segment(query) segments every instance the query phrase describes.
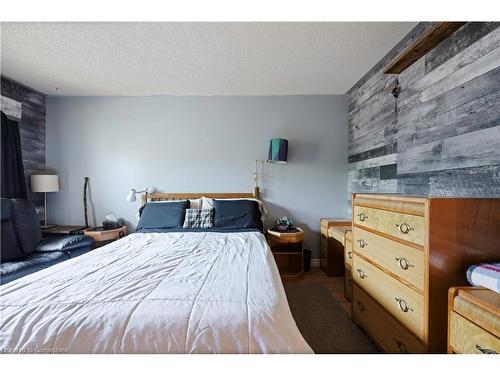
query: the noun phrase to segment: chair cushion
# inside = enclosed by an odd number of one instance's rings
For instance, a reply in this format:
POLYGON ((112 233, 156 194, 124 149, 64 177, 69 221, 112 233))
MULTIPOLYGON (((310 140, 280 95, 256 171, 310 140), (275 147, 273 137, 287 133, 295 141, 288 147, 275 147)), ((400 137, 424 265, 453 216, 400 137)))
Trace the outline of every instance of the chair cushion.
POLYGON ((10 203, 9 199, 2 198, 0 204, 1 208, 0 249, 0 261, 1 263, 23 258, 25 255, 23 254, 19 245, 14 226, 11 216, 11 210, 10 203))
POLYGON ((39 221, 34 206, 29 200, 21 199, 10 199, 11 216, 13 221, 15 230, 21 251, 26 256, 32 254, 35 250, 35 246, 42 240, 42 233, 39 221))
POLYGON ((55 252, 41 253, 35 253, 27 257, 20 261, 2 263, 0 266, 0 284, 5 284, 21 277, 48 267, 68 259, 71 257, 67 253, 60 251, 55 252))
POLYGON ((75 235, 73 236, 62 236, 52 237, 46 238, 39 242, 35 248, 37 252, 69 251, 72 251, 84 247, 91 249, 94 244, 94 240, 92 237, 83 235, 75 235))

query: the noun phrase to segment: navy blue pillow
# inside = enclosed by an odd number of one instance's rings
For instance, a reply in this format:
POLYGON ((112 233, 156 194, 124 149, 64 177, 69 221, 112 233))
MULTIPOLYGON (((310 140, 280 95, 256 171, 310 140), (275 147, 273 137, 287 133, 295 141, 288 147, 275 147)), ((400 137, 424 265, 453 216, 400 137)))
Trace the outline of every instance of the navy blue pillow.
POLYGON ((185 211, 189 206, 189 201, 184 200, 182 201, 176 201, 157 203, 149 203, 145 205, 141 213, 141 216, 136 229, 165 229, 182 227, 185 219, 185 211))
POLYGON ((263 224, 261 218, 261 212, 258 204, 256 201, 248 200, 218 200, 214 199, 214 227, 229 229, 235 229, 254 228, 263 231, 263 224))

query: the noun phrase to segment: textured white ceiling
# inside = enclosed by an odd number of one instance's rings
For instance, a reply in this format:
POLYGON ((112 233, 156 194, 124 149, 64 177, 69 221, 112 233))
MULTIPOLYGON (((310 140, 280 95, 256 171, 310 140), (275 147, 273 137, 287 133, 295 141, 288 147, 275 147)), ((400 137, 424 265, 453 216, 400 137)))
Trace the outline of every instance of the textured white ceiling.
POLYGON ((414 27, 416 23, 156 23, 1 23, 1 73, 49 95, 278 95, 343 94, 352 86, 414 27))

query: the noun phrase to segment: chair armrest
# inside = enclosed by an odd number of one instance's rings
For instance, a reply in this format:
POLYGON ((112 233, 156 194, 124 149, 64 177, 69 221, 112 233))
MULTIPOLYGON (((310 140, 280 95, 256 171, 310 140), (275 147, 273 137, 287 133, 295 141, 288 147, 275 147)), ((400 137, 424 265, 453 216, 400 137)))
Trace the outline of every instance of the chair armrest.
POLYGON ((70 251, 84 247, 88 247, 91 248, 94 244, 94 240, 92 237, 83 235, 73 235, 75 236, 53 237, 45 238, 39 242, 35 248, 35 251, 39 252, 70 251))

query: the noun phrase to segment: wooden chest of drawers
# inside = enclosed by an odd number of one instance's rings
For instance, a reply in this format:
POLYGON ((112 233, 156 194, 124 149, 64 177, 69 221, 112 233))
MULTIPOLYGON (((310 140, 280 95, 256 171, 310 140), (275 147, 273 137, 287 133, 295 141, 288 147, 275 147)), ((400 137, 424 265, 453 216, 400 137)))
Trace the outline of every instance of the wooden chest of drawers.
POLYGON ((344 239, 333 235, 331 231, 332 227, 344 228, 344 233, 351 224, 351 219, 330 219, 324 218, 320 220, 320 268, 329 276, 343 276, 344 272, 344 239))
POLYGON ((449 286, 466 284, 466 270, 471 264, 499 260, 500 254, 500 199, 419 198, 394 195, 360 194, 353 197, 353 242, 352 274, 354 286, 352 293, 353 320, 367 331, 384 351, 388 352, 417 353, 423 352, 444 353, 447 349, 447 294, 449 286))
POLYGON ((353 236, 352 231, 347 232, 345 236, 344 252, 345 270, 344 293, 345 298, 348 300, 352 300, 352 269, 353 249, 353 245, 352 240, 353 236))
POLYGON ((484 288, 468 287, 450 288, 449 294, 448 307, 448 353, 471 354, 496 354, 500 353, 500 294, 484 288))

